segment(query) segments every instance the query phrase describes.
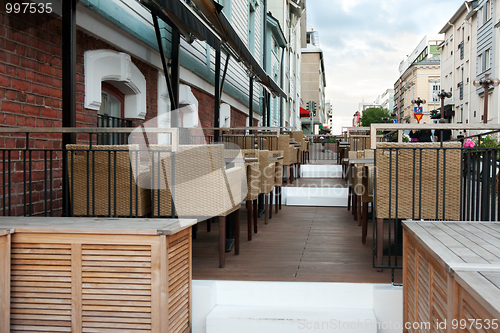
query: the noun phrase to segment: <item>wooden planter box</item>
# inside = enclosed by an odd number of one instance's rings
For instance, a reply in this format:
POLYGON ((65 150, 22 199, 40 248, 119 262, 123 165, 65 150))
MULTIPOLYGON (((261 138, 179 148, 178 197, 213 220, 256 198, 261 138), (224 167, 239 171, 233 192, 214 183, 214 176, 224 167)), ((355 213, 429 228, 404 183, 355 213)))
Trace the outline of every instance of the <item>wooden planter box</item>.
MULTIPOLYGON (((458 222, 408 222, 404 222, 403 281, 404 294, 403 322, 412 325, 416 323, 431 323, 430 332, 500 332, 500 247, 500 223, 458 222)), ((421 332, 429 330, 411 328, 406 327, 402 332, 421 332)))
POLYGON ((0 224, 0 332, 32 331, 39 332, 105 332, 109 331, 138 332, 189 332, 191 328, 191 228, 197 220, 60 218, 32 218, 2 218, 0 224))

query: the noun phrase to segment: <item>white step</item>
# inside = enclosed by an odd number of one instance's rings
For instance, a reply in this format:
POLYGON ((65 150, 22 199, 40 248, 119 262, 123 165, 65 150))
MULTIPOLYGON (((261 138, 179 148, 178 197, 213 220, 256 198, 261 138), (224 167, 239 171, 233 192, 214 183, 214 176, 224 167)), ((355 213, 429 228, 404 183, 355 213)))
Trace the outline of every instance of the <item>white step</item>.
POLYGON ((342 178, 342 165, 313 165, 307 164, 305 165, 301 165, 300 169, 301 177, 306 178, 342 178))
POLYGON ((311 206, 342 207, 347 207, 348 197, 348 188, 336 188, 332 187, 328 188, 302 187, 282 187, 283 192, 282 197, 282 204, 294 206, 311 206))
POLYGON ((215 333, 236 332, 240 333, 337 332, 370 332, 387 333, 401 333, 403 300, 401 287, 379 284, 353 283, 287 282, 243 281, 208 281, 192 280, 193 290, 193 333, 215 333), (397 324, 390 327, 384 327, 387 323, 397 324), (367 325, 376 321, 377 325, 367 325), (347 325, 348 329, 342 329, 347 325))
POLYGON ((377 333, 376 318, 373 309, 359 309, 304 307, 291 307, 249 306, 217 305, 206 318, 206 333, 227 333, 231 332, 246 333, 272 333, 319 332, 323 333, 332 332, 377 333))

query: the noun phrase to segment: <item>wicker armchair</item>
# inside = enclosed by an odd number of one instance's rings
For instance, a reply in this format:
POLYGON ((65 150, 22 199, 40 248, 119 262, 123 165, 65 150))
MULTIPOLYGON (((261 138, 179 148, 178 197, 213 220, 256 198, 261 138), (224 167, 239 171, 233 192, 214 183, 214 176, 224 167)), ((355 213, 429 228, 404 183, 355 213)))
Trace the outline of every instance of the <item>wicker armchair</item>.
MULTIPOLYGON (((236 223, 235 254, 239 254, 239 212, 242 196, 242 167, 235 167, 226 169, 224 158, 224 145, 218 144, 216 145, 179 145, 179 152, 174 155, 175 178, 172 177, 172 153, 165 151, 170 148, 166 146, 150 146, 150 153, 154 155, 161 156, 160 161, 152 170, 157 170, 157 174, 151 177, 153 189, 155 185, 154 179, 164 179, 166 186, 153 190, 153 216, 172 216, 172 201, 171 188, 173 183, 175 211, 175 215, 185 217, 196 217, 201 220, 215 216, 219 216, 219 267, 225 267, 225 217, 235 211, 236 223), (154 151, 163 151, 155 154, 154 151)), ((153 160, 158 162, 158 157, 153 160)))
POLYGON ((76 216, 105 216, 142 217, 150 213, 151 207, 149 184, 149 169, 131 161, 135 158, 139 161, 139 145, 133 145, 87 145, 70 144, 66 146, 68 159, 68 169, 70 196, 70 200, 72 204, 72 213, 76 216), (131 154, 134 150, 138 152, 135 157, 131 154), (138 182, 133 175, 137 175, 138 182))

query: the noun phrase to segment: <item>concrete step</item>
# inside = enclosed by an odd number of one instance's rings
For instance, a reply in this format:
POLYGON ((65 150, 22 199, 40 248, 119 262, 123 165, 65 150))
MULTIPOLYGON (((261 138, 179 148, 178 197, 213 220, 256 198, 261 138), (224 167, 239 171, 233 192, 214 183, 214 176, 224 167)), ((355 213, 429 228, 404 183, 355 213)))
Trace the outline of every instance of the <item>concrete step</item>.
POLYGON ((282 204, 297 206, 313 206, 342 207, 346 207, 348 199, 348 188, 338 188, 332 187, 328 188, 306 187, 282 187, 283 194, 282 195, 282 204))
POLYGON ((342 178, 342 165, 318 165, 304 164, 306 165, 301 165, 300 169, 301 177, 306 178, 342 178))
POLYGON ((358 283, 281 282, 249 281, 207 281, 193 280, 193 333, 223 333, 227 332, 250 333, 339 332, 363 332, 380 333, 401 333, 402 313, 402 288, 390 285, 358 283), (398 323, 399 327, 385 328, 384 323, 398 323))
POLYGON ((338 332, 377 333, 376 318, 373 309, 322 308, 314 307, 313 308, 284 306, 280 307, 260 306, 247 306, 217 305, 206 318, 206 333, 224 333, 228 332, 249 333, 271 333, 320 332, 338 332))

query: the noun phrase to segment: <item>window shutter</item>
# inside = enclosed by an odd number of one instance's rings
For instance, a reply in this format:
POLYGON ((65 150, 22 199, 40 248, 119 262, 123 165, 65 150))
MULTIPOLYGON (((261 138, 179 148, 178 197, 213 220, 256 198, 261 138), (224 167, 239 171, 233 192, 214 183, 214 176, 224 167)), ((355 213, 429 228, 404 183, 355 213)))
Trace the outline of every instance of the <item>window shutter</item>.
POLYGON ((486 23, 487 19, 487 13, 488 9, 487 7, 489 3, 490 2, 486 2, 485 6, 484 4, 483 13, 483 24, 486 23))

